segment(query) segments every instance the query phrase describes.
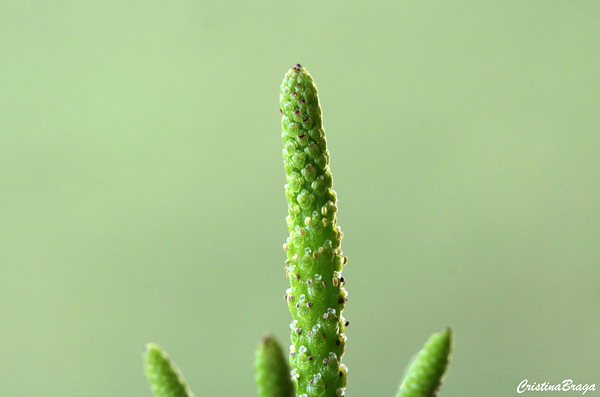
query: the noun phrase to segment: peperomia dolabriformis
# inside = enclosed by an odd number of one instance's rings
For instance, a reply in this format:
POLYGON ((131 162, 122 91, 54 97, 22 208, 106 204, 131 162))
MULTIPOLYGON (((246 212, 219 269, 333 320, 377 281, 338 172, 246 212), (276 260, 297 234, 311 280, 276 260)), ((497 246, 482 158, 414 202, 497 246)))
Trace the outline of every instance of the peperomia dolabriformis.
MULTIPOLYGON (((342 315, 348 294, 343 287, 346 282, 341 271, 348 260, 341 251, 342 232, 337 224, 337 194, 333 191, 329 159, 317 89, 313 79, 303 66, 297 64, 287 72, 281 85, 280 96, 284 166, 287 182, 285 189, 288 205, 287 221, 289 236, 283 246, 288 255, 284 268, 291 285, 284 297, 292 314, 290 357, 291 371, 287 364, 281 347, 272 336, 265 337, 259 346, 255 358, 256 381, 259 397, 344 397, 348 370, 341 362, 346 343, 344 330, 348 323, 342 315)), ((410 366, 396 397, 431 397, 436 396, 448 363, 452 337, 450 329, 444 329, 431 337, 410 366)), ((146 373, 156 397, 189 397, 193 395, 176 366, 158 346, 150 344, 144 356, 146 373)))

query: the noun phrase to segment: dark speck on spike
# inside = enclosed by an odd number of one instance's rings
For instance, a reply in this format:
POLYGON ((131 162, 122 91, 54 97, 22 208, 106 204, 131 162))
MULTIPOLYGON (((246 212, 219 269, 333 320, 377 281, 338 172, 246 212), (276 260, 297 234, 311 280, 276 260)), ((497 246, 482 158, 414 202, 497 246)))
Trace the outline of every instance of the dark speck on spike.
POLYGON ((312 356, 308 356, 308 360, 311 361, 315 358, 312 356))
POLYGON ((308 302, 307 305, 309 308, 313 306, 313 303, 312 302, 308 302))
POLYGON ((301 114, 301 112, 298 108, 294 113, 298 115, 299 114, 301 114))
POLYGON ((301 68, 302 67, 300 63, 296 64, 297 69, 298 68, 301 68))
POLYGON ((346 321, 344 324, 346 327, 349 326, 349 321, 346 321))

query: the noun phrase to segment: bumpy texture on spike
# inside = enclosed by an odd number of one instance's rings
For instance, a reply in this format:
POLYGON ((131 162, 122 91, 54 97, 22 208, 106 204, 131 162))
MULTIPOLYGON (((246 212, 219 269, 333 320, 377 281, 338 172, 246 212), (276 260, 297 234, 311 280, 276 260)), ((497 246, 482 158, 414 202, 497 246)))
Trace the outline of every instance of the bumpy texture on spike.
POLYGON ((329 166, 329 156, 322 124, 321 109, 315 83, 304 67, 298 64, 288 71, 281 86, 280 99, 280 110, 282 114, 282 136, 284 147, 283 154, 287 183, 285 187, 288 204, 287 223, 290 235, 283 247, 287 252, 286 270, 291 286, 287 291, 285 297, 292 315, 290 357, 292 376, 298 397, 329 397, 345 395, 347 368, 340 362, 345 350, 344 319, 341 315, 347 298, 341 271, 347 260, 343 255, 340 246, 343 234, 337 224, 337 195, 332 189, 332 178, 329 166))
POLYGON ((412 364, 407 374, 400 387, 397 397, 435 397, 440 386, 442 377, 446 369, 448 363, 451 347, 452 331, 448 328, 432 335, 412 364))
POLYGON ((175 364, 163 350, 157 345, 151 343, 147 345, 143 356, 146 374, 153 392, 156 397, 194 397, 194 395, 187 385, 180 371, 175 364))
POLYGON ((266 335, 262 340, 256 352, 254 365, 255 367, 255 378, 258 389, 258 397, 295 397, 295 391, 289 375, 290 370, 281 347, 275 338, 270 335, 266 335))

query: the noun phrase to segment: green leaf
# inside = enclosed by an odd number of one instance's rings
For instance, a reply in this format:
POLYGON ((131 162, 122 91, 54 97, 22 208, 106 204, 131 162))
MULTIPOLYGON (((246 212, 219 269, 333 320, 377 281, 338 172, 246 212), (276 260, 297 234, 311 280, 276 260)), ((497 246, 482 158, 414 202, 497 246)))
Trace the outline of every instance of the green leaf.
POLYGON ((441 379, 447 367, 451 348, 452 332, 447 328, 432 335, 423 348, 418 354, 411 365, 398 391, 397 397, 435 397, 439 389, 441 383, 441 379))
POLYGON ((261 342, 256 352, 254 365, 255 369, 255 378, 258 389, 258 397, 295 397, 294 387, 291 381, 290 374, 290 369, 281 347, 275 338, 270 335, 266 335, 261 342))
POLYGON ((156 344, 151 343, 146 345, 146 349, 143 354, 146 375, 151 386, 153 392, 156 397, 194 397, 194 395, 187 385, 179 369, 166 353, 156 344))

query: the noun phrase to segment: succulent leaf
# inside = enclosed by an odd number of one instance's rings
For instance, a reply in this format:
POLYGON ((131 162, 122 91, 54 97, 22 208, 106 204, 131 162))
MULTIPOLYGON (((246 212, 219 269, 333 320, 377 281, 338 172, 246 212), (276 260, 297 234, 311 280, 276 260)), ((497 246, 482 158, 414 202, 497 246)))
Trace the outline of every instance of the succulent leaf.
POLYGON ((195 397, 189 388, 180 371, 173 361, 169 357, 165 351, 161 349, 158 345, 151 343, 147 345, 143 355, 145 371, 153 392, 156 397, 195 397))
POLYGON ((280 110, 282 114, 282 125, 283 155, 287 181, 285 188, 288 205, 287 221, 289 236, 283 247, 287 254, 285 271, 292 287, 286 291, 285 297, 292 315, 290 358, 293 379, 298 397, 329 397, 345 395, 346 377, 347 368, 341 363, 346 341, 343 328, 348 324, 342 316, 347 296, 341 274, 343 266, 347 261, 340 248, 343 234, 337 224, 337 195, 332 189, 332 178, 329 166, 329 155, 322 122, 321 109, 316 86, 310 74, 299 64, 288 71, 281 86, 280 99, 280 110))
POLYGON ((267 335, 262 340, 256 352, 254 365, 255 369, 255 378, 258 389, 258 397, 295 397, 294 387, 290 379, 290 369, 280 345, 273 336, 267 335))
POLYGON ((432 335, 415 359, 411 365, 398 391, 397 397, 435 397, 441 384, 441 380, 447 367, 451 348, 452 334, 451 329, 447 328, 432 335))

